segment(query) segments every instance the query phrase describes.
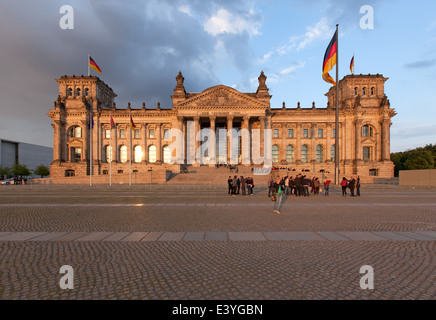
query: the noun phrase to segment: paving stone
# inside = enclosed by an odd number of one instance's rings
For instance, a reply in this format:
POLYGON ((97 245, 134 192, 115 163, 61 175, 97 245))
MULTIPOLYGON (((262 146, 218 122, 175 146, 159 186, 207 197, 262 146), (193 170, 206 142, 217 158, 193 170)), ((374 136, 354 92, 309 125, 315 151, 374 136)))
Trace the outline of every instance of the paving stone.
POLYGON ((5 235, 0 238, 0 241, 22 241, 29 240, 33 238, 35 238, 44 234, 46 234, 46 232, 15 232, 17 233, 13 233, 5 235))
POLYGON ((265 241, 266 239, 264 235, 260 232, 228 232, 228 236, 230 241, 265 241))
POLYGON ((265 237, 269 240, 278 241, 286 241, 295 240, 299 241, 306 240, 325 240, 319 235, 313 232, 264 232, 265 237))
POLYGON ((5 236, 3 235, 7 235, 12 233, 14 232, 0 232, 0 237, 5 236))
POLYGON ((318 234, 322 237, 328 240, 335 241, 337 241, 350 240, 350 239, 335 232, 315 232, 318 234))
POLYGON ((149 233, 141 240, 142 242, 147 241, 156 241, 162 236, 163 232, 151 232, 149 233))
POLYGON ((415 239, 412 239, 403 235, 393 232, 374 232, 374 234, 378 235, 385 238, 396 241, 412 241, 415 239))
POLYGON ((425 236, 427 236, 436 240, 436 231, 421 231, 417 232, 417 231, 413 233, 421 234, 425 236))
POLYGON ((126 237, 121 240, 122 242, 131 241, 140 241, 149 233, 147 232, 133 232, 126 237))
POLYGON ((206 234, 204 240, 207 241, 226 241, 228 240, 228 236, 227 232, 206 232, 206 234))
POLYGON ((67 232, 51 232, 32 239, 32 241, 53 241, 62 236, 67 234, 67 232))
POLYGON ((131 233, 128 232, 116 232, 101 240, 104 241, 115 241, 113 242, 119 241, 123 239, 131 233))
POLYGON ((398 233, 405 236, 416 240, 427 241, 431 240, 435 240, 435 239, 425 235, 413 232, 396 232, 398 233))
POLYGON ((185 234, 184 232, 164 232, 158 240, 159 241, 181 241, 183 238, 185 234))
POLYGON ((185 241, 203 241, 203 240, 205 236, 205 232, 186 232, 186 233, 183 239, 185 241))
POLYGON ((113 232, 92 232, 88 234, 75 240, 76 241, 99 241, 113 234, 113 232))
POLYGON ((387 239, 378 235, 368 232, 351 232, 343 231, 339 232, 336 232, 352 240, 362 241, 381 240, 387 240, 387 239))
POLYGON ((68 233, 60 237, 56 238, 56 241, 73 241, 89 233, 90 232, 70 232, 72 233, 68 233))

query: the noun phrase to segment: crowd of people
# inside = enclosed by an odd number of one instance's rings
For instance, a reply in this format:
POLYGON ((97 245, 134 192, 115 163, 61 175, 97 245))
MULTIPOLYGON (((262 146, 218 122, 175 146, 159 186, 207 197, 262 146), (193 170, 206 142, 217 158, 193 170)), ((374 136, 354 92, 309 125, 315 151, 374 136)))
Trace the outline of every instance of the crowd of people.
POLYGON ((323 187, 325 197, 328 196, 331 182, 331 180, 326 177, 322 183, 318 177, 309 177, 305 175, 299 174, 294 177, 292 176, 287 176, 283 178, 277 177, 279 182, 276 181, 271 177, 268 182, 268 197, 272 196, 277 188, 273 184, 279 184, 285 195, 302 196, 308 197, 312 194, 315 195, 319 195, 320 191, 323 187))
POLYGON ((244 178, 243 176, 238 177, 237 175, 233 176, 235 177, 229 176, 228 181, 228 194, 232 196, 235 196, 240 194, 245 195, 253 195, 254 181, 253 177, 248 177, 244 178))

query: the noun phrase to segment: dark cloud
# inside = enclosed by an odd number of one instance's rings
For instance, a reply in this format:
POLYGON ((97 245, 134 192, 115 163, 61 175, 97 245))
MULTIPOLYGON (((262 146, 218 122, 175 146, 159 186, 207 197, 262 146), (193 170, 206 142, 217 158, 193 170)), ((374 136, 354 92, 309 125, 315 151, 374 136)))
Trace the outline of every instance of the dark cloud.
MULTIPOLYGON (((233 64, 235 69, 242 73, 249 69, 248 57, 253 54, 248 43, 250 36, 248 32, 214 35, 205 31, 204 22, 222 8, 236 15, 246 16, 252 7, 254 1, 234 0, 149 0, 145 1, 137 0, 128 1, 116 0, 79 0, 69 4, 74 8, 74 30, 60 30, 59 21, 62 16, 58 9, 64 4, 54 0, 38 1, 25 0, 21 1, 3 0, 0 4, 0 38, 2 42, 0 50, 0 94, 1 98, 0 136, 51 146, 52 129, 47 114, 58 94, 57 83, 53 80, 64 74, 79 75, 87 73, 87 55, 90 54, 103 70, 100 78, 118 93, 117 105, 124 108, 130 100, 133 108, 140 108, 144 100, 149 107, 154 107, 159 100, 164 108, 172 106, 170 97, 176 84, 175 77, 180 69, 184 73, 186 90, 195 92, 220 83, 216 73, 221 66, 213 59, 217 41, 222 41, 230 60, 225 62, 233 64)), ((253 13, 249 19, 261 19, 253 13)))
POLYGON ((411 63, 405 65, 405 68, 411 69, 415 69, 426 68, 431 67, 436 64, 436 59, 433 59, 429 60, 424 60, 418 61, 411 63))

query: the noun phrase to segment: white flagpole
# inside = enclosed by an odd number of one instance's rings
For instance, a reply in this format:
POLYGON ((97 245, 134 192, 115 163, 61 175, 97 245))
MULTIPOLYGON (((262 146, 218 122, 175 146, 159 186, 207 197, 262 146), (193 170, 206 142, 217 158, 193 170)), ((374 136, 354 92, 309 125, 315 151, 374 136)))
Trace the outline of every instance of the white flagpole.
POLYGON ((88 78, 90 75, 90 56, 88 53, 88 78))
POLYGON ((129 186, 131 186, 132 170, 132 127, 131 120, 132 122, 131 114, 130 112, 129 126, 130 128, 130 146, 129 150, 130 154, 129 156, 130 160, 129 167, 129 186))

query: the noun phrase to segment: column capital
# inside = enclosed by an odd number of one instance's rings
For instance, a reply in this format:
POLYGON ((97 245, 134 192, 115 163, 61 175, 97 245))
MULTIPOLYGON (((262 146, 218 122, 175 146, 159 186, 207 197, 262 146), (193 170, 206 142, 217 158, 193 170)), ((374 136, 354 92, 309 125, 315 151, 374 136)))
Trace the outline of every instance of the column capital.
POLYGON ((243 118, 244 121, 249 121, 251 117, 252 116, 246 115, 244 115, 243 118))
POLYGON ((228 121, 232 121, 234 119, 234 115, 228 115, 227 118, 228 121))
POLYGON ((200 120, 200 116, 195 116, 193 117, 194 121, 199 121, 200 120))
POLYGON ((210 121, 215 121, 216 119, 216 115, 210 115, 209 117, 210 121))
POLYGON ((183 121, 184 120, 184 116, 177 116, 177 120, 179 121, 183 121))

